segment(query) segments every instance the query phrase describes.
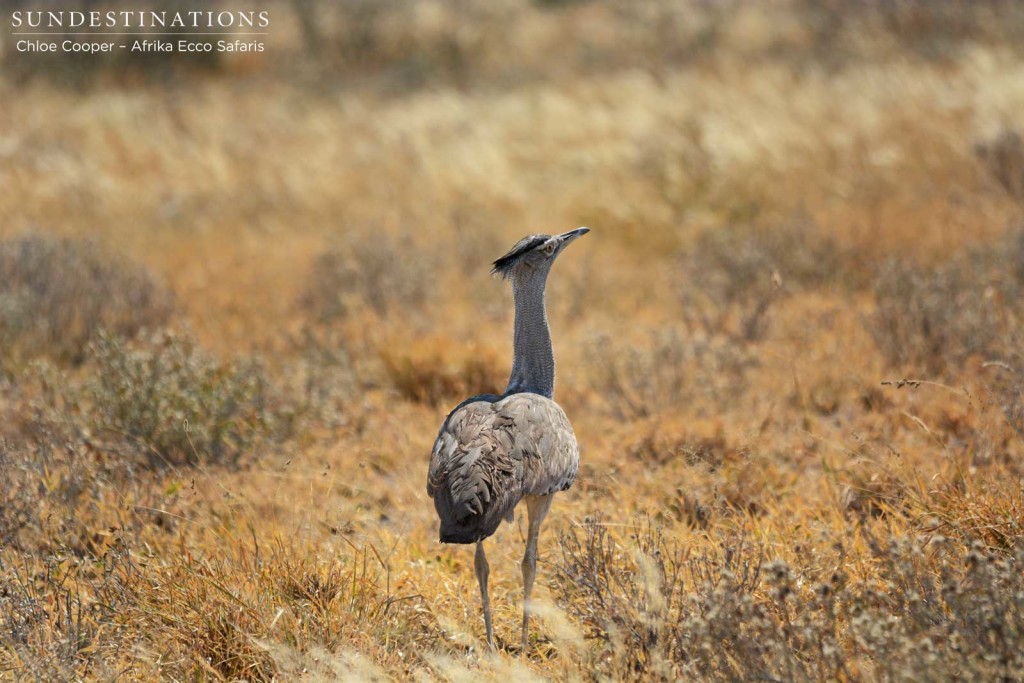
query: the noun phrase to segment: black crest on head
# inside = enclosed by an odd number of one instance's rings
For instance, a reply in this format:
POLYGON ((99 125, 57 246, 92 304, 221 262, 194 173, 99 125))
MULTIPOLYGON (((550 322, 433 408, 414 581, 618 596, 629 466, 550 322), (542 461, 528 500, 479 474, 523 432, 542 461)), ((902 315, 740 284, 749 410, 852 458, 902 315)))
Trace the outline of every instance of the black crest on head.
POLYGON ((536 234, 524 237, 512 247, 512 249, 493 263, 492 274, 497 274, 507 279, 512 268, 522 255, 543 244, 550 238, 550 235, 542 235, 536 234))

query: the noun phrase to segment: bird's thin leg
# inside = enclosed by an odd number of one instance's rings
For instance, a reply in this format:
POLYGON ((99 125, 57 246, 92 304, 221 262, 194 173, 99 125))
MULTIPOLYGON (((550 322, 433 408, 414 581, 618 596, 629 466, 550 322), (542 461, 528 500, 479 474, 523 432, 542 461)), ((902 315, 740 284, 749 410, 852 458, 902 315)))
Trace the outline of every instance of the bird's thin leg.
POLYGON ((541 525, 550 507, 552 495, 540 497, 530 497, 526 499, 529 518, 526 550, 521 564, 524 587, 524 608, 522 630, 522 655, 526 652, 528 645, 528 626, 531 609, 531 595, 536 572, 537 550, 537 543, 541 525))
POLYGON ((475 562, 475 571, 480 587, 483 609, 486 633, 487 643, 490 649, 494 649, 492 625, 492 616, 488 592, 488 584, 489 566, 484 552, 483 541, 478 541, 476 545, 475 562))

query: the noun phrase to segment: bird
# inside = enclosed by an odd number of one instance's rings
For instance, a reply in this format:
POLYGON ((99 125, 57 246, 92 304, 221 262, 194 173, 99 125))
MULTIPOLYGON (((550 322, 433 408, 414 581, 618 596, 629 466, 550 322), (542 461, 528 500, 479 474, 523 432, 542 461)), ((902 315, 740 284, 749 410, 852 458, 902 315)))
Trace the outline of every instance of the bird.
POLYGON ((531 234, 521 239, 504 255, 493 262, 492 273, 512 283, 514 306, 513 362, 508 384, 503 394, 483 394, 463 400, 445 417, 431 451, 426 491, 433 500, 439 520, 439 539, 441 543, 475 544, 474 571, 479 584, 488 648, 495 650, 488 588, 489 569, 483 542, 493 534, 503 519, 511 524, 517 504, 525 502, 528 518, 528 534, 521 566, 524 593, 521 655, 527 651, 532 590, 536 573, 538 536, 555 493, 569 489, 575 481, 579 464, 579 450, 573 428, 564 410, 554 401, 555 363, 545 304, 545 288, 552 265, 567 246, 590 230, 584 227, 558 235, 531 234))

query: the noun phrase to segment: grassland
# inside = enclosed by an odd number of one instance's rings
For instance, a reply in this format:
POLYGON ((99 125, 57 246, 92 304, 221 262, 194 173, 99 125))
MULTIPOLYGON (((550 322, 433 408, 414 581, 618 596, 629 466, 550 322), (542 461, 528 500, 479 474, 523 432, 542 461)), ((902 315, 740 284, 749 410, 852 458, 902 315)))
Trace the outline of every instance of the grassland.
POLYGON ((0 90, 0 458, 0 676, 30 679, 375 679, 1018 680, 1024 667, 1024 234, 1021 223, 1024 188, 1024 69, 1014 3, 893 3, 440 3, 276 4, 268 55, 196 66, 109 63, 69 70, 8 56, 0 90), (488 549, 499 653, 486 652, 470 549, 437 544, 434 511, 424 489, 428 453, 443 414, 463 396, 502 388, 510 363, 511 296, 487 266, 523 233, 564 231, 582 224, 594 230, 559 260, 548 293, 559 375, 556 395, 574 423, 584 461, 575 487, 557 498, 541 539, 533 649, 523 658, 517 648, 523 520, 499 529, 488 549))

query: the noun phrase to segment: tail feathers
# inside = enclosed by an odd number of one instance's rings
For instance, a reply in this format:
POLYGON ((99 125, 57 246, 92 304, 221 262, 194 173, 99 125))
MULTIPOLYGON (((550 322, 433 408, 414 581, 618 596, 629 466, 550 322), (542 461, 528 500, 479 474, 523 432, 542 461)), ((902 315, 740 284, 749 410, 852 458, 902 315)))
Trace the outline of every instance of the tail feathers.
POLYGON ((508 516, 503 508, 492 506, 483 508, 479 513, 468 510, 466 504, 457 504, 452 498, 450 491, 443 489, 435 493, 434 502, 440 521, 440 541, 444 543, 454 543, 469 544, 485 539, 493 534, 503 519, 508 516))
POLYGON ((501 520, 500 516, 496 523, 490 523, 484 518, 480 516, 474 516, 462 522, 441 522, 439 533, 439 542, 446 543, 467 544, 474 543, 485 539, 494 533, 501 520))
POLYGON ((463 527, 461 528, 447 528, 442 526, 440 530, 439 539, 440 543, 463 544, 472 544, 484 539, 476 529, 463 527))

